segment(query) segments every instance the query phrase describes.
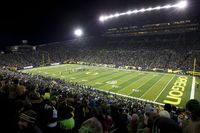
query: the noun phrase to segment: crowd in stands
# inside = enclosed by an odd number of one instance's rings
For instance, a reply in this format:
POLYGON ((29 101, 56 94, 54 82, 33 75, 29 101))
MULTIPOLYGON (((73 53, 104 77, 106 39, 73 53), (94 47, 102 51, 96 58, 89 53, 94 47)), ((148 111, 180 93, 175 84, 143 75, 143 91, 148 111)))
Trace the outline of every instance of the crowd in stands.
POLYGON ((54 79, 25 73, 13 72, 5 69, 1 69, 0 74, 0 100, 1 110, 0 114, 1 122, 0 121, 1 131, 21 133, 97 133, 183 133, 198 133, 200 128, 200 102, 194 99, 187 102, 185 108, 177 108, 169 104, 163 106, 120 96, 104 92, 99 91, 89 86, 80 85, 76 83, 67 83, 60 79, 54 79))
POLYGON ((198 34, 196 36, 190 35, 161 35, 157 36, 137 37, 118 37, 120 38, 110 37, 84 38, 65 42, 61 42, 53 43, 49 44, 39 45, 35 51, 27 53, 20 52, 0 55, 0 66, 14 66, 21 67, 33 65, 34 66, 38 66, 50 63, 61 62, 61 63, 69 61, 82 61, 92 63, 114 64, 117 66, 122 66, 126 65, 130 66, 141 67, 144 69, 151 69, 155 68, 166 69, 171 69, 175 70, 179 69, 184 70, 193 70, 193 63, 195 56, 197 59, 197 70, 200 69, 198 57, 200 57, 200 50, 199 39, 198 34))

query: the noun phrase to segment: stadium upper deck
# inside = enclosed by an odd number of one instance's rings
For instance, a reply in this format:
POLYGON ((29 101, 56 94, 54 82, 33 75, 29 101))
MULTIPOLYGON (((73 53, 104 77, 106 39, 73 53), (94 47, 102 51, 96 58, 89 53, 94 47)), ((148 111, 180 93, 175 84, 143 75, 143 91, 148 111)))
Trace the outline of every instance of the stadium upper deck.
POLYGON ((185 21, 180 21, 165 23, 163 23, 149 24, 141 26, 134 26, 120 27, 107 29, 107 30, 104 35, 107 36, 132 36, 153 35, 166 34, 181 33, 194 32, 198 32, 199 28, 199 23, 197 22, 192 22, 189 20, 183 20, 185 21))

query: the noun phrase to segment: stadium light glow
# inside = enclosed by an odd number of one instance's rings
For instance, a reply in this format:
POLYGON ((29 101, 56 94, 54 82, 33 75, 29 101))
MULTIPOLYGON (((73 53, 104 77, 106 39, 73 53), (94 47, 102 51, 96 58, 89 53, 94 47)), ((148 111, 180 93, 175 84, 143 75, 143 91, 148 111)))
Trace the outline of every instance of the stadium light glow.
POLYGON ((126 14, 129 14, 127 15, 132 14, 132 11, 131 10, 127 11, 126 14))
POLYGON ((155 7, 155 10, 160 10, 161 8, 162 7, 159 6, 155 7))
POLYGON ((140 12, 145 12, 147 10, 143 8, 138 11, 140 12))
POLYGON ((168 9, 172 7, 171 5, 166 5, 162 8, 168 9))
POLYGON ((135 14, 139 12, 138 10, 133 10, 132 14, 133 12, 135 14))
POLYGON ((145 10, 147 11, 152 11, 154 9, 150 7, 145 10))
POLYGON ((174 8, 183 9, 187 7, 188 3, 186 0, 182 0, 184 1, 181 1, 177 3, 172 5, 170 4, 168 4, 164 6, 160 6, 145 8, 147 9, 143 8, 138 10, 139 9, 131 10, 130 10, 126 12, 112 14, 108 16, 104 15, 99 17, 99 21, 102 22, 103 22, 109 19, 121 17, 120 16, 135 14, 136 14, 140 12, 140 13, 143 12, 141 13, 148 11, 152 11, 156 10, 167 9, 174 8))
POLYGON ((181 9, 186 7, 187 5, 187 1, 180 1, 180 2, 176 4, 176 7, 181 9))
POLYGON ((104 16, 100 16, 99 21, 103 21, 102 22, 105 20, 104 16))
POLYGON ((114 14, 114 17, 119 17, 120 15, 121 14, 118 13, 114 14))
POLYGON ((80 29, 76 29, 74 32, 74 34, 78 37, 82 36, 83 35, 83 31, 80 29))

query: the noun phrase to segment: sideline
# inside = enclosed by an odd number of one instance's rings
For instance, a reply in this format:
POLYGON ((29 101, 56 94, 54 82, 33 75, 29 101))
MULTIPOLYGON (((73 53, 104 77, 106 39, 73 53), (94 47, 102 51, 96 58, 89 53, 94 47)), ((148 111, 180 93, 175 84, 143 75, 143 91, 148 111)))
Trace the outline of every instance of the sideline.
POLYGON ((190 99, 194 99, 195 93, 195 76, 193 76, 192 87, 191 88, 191 92, 190 99))

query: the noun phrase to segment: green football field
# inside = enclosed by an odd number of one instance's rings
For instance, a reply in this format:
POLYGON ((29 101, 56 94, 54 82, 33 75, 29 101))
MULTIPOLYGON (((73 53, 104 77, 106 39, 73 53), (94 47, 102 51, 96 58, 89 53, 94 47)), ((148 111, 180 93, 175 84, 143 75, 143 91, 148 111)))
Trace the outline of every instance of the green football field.
POLYGON ((91 66, 72 64, 63 64, 65 65, 52 66, 36 68, 23 70, 23 72, 38 74, 45 76, 56 78, 64 79, 65 81, 72 82, 78 82, 79 84, 88 85, 100 90, 107 91, 115 93, 122 95, 128 96, 143 100, 148 100, 154 102, 161 103, 166 104, 164 103, 169 103, 181 107, 183 107, 188 100, 192 97, 200 100, 200 92, 197 87, 195 91, 195 83, 200 83, 199 78, 195 78, 195 79, 191 76, 170 74, 164 73, 151 72, 131 70, 127 70, 121 69, 91 66))

